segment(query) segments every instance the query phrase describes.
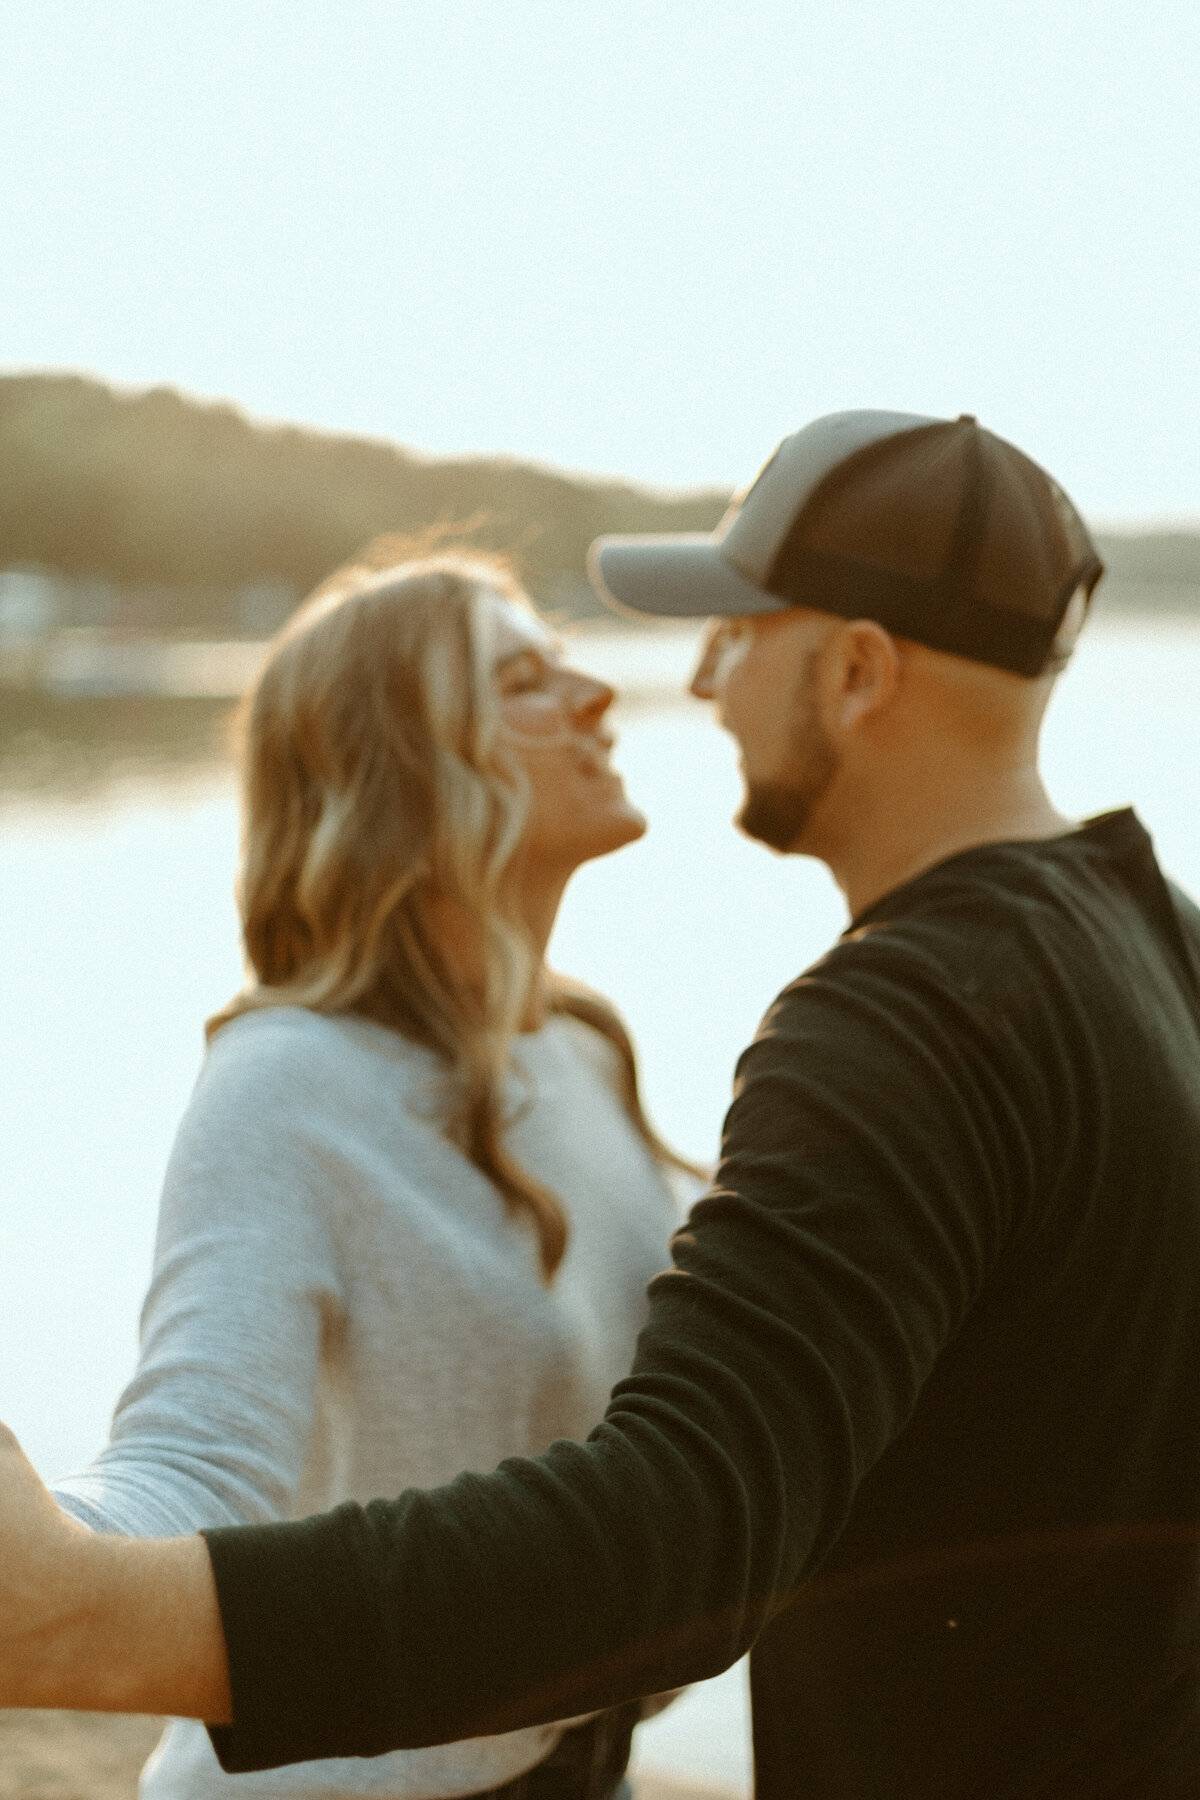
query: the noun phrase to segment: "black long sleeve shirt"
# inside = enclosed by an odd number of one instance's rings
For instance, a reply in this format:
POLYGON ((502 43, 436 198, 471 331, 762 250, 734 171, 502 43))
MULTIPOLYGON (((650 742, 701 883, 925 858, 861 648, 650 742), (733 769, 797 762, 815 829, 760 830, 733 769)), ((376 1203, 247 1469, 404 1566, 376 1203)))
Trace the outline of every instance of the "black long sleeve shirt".
POLYGON ((592 1438, 438 1488, 290 1524, 208 1533, 230 1660, 235 1723, 213 1737, 229 1770, 442 1741, 576 1713, 714 1674, 752 1646, 754 1744, 760 1800, 1195 1798, 1200 1778, 1200 916, 1165 884, 1138 820, 1120 812, 1049 842, 984 846, 953 857, 884 898, 777 1000, 740 1063, 717 1181, 675 1240, 673 1269, 656 1280, 635 1364, 592 1438))

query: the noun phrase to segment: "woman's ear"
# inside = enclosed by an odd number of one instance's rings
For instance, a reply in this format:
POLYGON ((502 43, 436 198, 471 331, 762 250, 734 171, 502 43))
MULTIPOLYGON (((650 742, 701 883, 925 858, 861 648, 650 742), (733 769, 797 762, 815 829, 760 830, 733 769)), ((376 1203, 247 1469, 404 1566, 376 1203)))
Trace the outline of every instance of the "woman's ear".
POLYGON ((881 626, 870 620, 849 621, 833 634, 825 647, 828 659, 824 682, 828 727, 836 733, 848 734, 889 706, 899 684, 900 660, 895 638, 881 626))

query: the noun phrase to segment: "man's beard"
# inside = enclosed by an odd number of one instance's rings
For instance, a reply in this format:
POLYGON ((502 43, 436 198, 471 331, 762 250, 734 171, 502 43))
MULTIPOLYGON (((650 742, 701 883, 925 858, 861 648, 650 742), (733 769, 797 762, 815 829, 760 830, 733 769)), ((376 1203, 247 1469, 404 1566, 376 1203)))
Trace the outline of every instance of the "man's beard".
POLYGON ((794 849, 806 828, 813 810, 825 793, 838 769, 838 755, 816 716, 811 700, 811 681, 805 681, 797 697, 797 722, 790 741, 792 775, 766 782, 747 781, 745 798, 734 822, 747 835, 782 853, 794 849))

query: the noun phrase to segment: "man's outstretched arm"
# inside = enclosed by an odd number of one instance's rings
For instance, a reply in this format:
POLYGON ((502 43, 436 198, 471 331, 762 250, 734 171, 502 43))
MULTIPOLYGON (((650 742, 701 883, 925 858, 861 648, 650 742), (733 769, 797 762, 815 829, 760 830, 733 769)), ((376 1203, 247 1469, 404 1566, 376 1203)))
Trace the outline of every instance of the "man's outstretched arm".
POLYGON ((715 1673, 740 1654, 840 1534, 857 1484, 908 1418, 930 1369, 973 1303, 1009 1228, 1014 1183, 988 1152, 997 1142, 1023 1142, 1016 1123, 995 1118, 1008 1103, 978 1032, 961 1038, 887 955, 852 953, 848 983, 839 952, 778 1005, 743 1062, 718 1182, 675 1241, 675 1268, 655 1282, 634 1369, 586 1446, 568 1443, 432 1491, 289 1523, 207 1534, 229 1663, 224 1687, 212 1595, 195 1545, 114 1545, 111 1565, 88 1570, 98 1600, 73 1633, 74 1654, 95 1658, 113 1599, 125 1610, 104 1651, 141 1673, 70 1690, 47 1686, 42 1703, 190 1712, 232 1725, 213 1734, 229 1770, 447 1741, 579 1713, 715 1673))

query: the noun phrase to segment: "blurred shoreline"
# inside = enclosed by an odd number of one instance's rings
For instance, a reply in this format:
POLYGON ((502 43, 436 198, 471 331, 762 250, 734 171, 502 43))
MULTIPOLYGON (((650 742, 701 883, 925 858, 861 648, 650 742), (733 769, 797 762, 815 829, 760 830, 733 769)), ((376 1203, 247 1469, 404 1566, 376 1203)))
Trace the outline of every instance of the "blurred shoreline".
MULTIPOLYGON (((200 640, 128 637, 71 629, 21 644, 0 634, 0 809, 103 803, 149 789, 162 793, 227 781, 233 762, 232 726, 237 702, 255 678, 269 650, 271 639, 200 640)), ((620 715, 691 706, 686 687, 705 625, 701 620, 567 622, 561 629, 567 658, 616 687, 620 715)), ((1200 629, 1200 607, 1124 609, 1100 605, 1084 641, 1117 640, 1139 650, 1191 639, 1200 629)))
MULTIPOLYGON (((88 803, 145 785, 166 788, 226 777, 232 762, 231 728, 237 701, 257 677, 271 640, 207 642, 111 638, 97 634, 65 631, 35 646, 0 646, 0 807, 42 802, 88 803)), ((660 626, 572 625, 563 631, 567 657, 616 687, 623 707, 665 706, 686 702, 685 688, 702 626, 693 620, 660 626)))
MULTIPOLYGON (((270 649, 272 638, 212 640, 121 635, 83 628, 70 628, 34 637, 0 637, 0 694, 38 694, 61 699, 140 697, 188 700, 236 700, 253 685, 270 649)), ((660 699, 659 688, 671 686, 664 668, 673 662, 672 649, 685 656, 701 632, 701 621, 614 622, 568 622, 561 627, 567 653, 641 697, 660 699)))

